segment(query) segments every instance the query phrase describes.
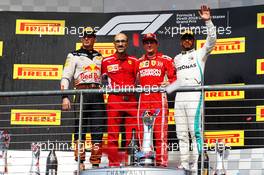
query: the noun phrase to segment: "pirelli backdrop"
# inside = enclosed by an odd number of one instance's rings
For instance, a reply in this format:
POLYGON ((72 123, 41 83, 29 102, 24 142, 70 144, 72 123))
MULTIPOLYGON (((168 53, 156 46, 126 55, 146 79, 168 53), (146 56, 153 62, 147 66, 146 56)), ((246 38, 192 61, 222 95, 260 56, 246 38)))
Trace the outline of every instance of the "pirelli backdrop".
MULTIPOLYGON (((195 31, 196 48, 201 48, 205 41, 206 33, 204 23, 199 17, 196 9, 186 11, 165 11, 126 13, 68 13, 14 12, 1 12, 0 25, 0 91, 9 91, 58 90, 64 62, 68 53, 80 47, 79 41, 83 28, 89 26, 97 31, 97 42, 94 48, 107 57, 115 52, 112 42, 114 33, 125 32, 129 35, 129 53, 139 58, 143 52, 141 40, 141 35, 145 33, 154 32, 158 35, 160 51, 172 57, 180 52, 179 41, 179 33, 182 28, 188 27, 195 31)), ((206 64, 205 73, 205 85, 223 84, 227 85, 234 84, 248 85, 264 83, 264 51, 263 47, 264 29, 264 6, 247 7, 212 10, 212 19, 217 29, 217 43, 206 64)), ((212 145, 218 137, 235 148, 262 147, 264 135, 264 101, 260 100, 264 97, 264 91, 253 90, 251 91, 211 91, 205 93, 206 105, 205 114, 206 142, 212 145)), ((34 97, 0 98, 0 129, 5 128, 11 133, 12 149, 24 148, 29 149, 31 141, 43 141, 71 142, 74 129, 73 112, 65 112, 60 109, 61 97, 55 96, 34 97)), ((170 103, 169 130, 170 142, 175 142, 176 136, 173 117, 173 102, 170 103)), ((175 96, 170 96, 171 101, 175 96)), ((87 138, 90 138, 88 133, 87 138)))

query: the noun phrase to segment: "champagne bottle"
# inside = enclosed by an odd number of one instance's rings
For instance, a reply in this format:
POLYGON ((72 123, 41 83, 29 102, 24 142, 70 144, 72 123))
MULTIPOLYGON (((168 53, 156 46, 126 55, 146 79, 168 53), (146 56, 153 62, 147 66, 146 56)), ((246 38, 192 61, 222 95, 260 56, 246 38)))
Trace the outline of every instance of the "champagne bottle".
MULTIPOLYGON (((203 163, 203 171, 202 175, 209 175, 210 173, 210 163, 208 154, 205 150, 203 154, 203 160, 204 158, 203 163)), ((201 154, 199 155, 198 164, 198 175, 201 175, 201 154)))
POLYGON ((204 173, 202 174, 206 175, 209 175, 210 173, 210 163, 208 154, 205 150, 204 155, 204 173))
POLYGON ((58 162, 57 159, 55 152, 55 151, 56 150, 52 149, 49 154, 47 158, 46 165, 46 175, 57 175, 58 162))
POLYGON ((137 160, 136 155, 136 154, 138 151, 138 144, 136 138, 136 131, 133 127, 132 132, 132 137, 130 143, 129 142, 127 153, 128 151, 128 165, 132 166, 136 165, 137 160))

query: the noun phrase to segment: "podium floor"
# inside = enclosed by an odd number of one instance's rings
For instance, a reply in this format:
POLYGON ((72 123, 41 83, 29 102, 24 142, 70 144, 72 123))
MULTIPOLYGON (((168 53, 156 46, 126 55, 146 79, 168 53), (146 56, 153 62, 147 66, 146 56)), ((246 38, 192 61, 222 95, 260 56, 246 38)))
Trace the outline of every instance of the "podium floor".
POLYGON ((81 172, 80 175, 188 175, 191 173, 189 172, 184 170, 178 169, 164 168, 146 167, 120 167, 116 168, 107 168, 89 169, 81 172))

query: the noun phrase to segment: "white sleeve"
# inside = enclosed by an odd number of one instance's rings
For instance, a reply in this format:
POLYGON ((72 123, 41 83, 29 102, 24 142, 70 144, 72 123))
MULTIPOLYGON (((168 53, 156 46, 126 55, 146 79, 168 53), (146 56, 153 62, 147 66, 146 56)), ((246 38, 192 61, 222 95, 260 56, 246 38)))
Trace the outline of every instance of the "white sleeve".
POLYGON ((68 54, 67 59, 66 59, 63 71, 61 82, 61 89, 69 89, 69 85, 73 77, 75 70, 75 59, 73 55, 73 54, 69 53, 71 54, 68 54))
POLYGON ((209 21, 205 21, 206 26, 207 30, 207 36, 206 41, 202 48, 197 51, 199 52, 201 61, 206 62, 208 55, 210 54, 214 47, 216 43, 217 37, 216 31, 216 27, 214 25, 211 20, 207 20, 209 21))
POLYGON ((179 80, 177 80, 173 82, 172 83, 165 87, 166 92, 169 94, 176 90, 180 87, 180 83, 181 84, 179 80))
MULTIPOLYGON (((180 83, 177 76, 177 70, 176 71, 176 80, 165 87, 166 92, 169 94, 176 90, 180 85, 180 83)), ((178 59, 179 55, 177 55, 175 56, 173 62, 174 60, 174 66, 176 66, 176 61, 178 59)), ((176 67, 174 68, 177 69, 176 67)))

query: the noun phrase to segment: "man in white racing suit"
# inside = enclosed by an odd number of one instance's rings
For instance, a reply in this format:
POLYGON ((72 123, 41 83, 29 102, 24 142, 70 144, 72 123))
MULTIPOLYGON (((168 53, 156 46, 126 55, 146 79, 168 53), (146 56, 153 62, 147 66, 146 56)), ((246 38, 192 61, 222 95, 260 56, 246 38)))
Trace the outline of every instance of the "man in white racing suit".
MULTIPOLYGON (((198 168, 197 164, 199 155, 202 153, 202 142, 200 125, 202 98, 202 92, 177 92, 175 99, 175 110, 176 131, 179 142, 180 153, 181 161, 181 165, 180 167, 193 172, 196 173, 198 168), (189 132, 192 140, 192 152, 189 151, 190 146, 189 139, 189 132)), ((199 14, 200 16, 205 22, 207 30, 207 36, 205 44, 200 49, 196 50, 194 48, 194 44, 195 40, 192 32, 185 32, 181 37, 180 43, 182 48, 182 52, 175 57, 174 61, 177 71, 177 80, 166 88, 167 92, 170 93, 180 86, 195 86, 203 84, 203 76, 205 64, 208 56, 213 49, 215 45, 216 41, 216 31, 214 26, 211 20, 210 10, 208 6, 202 5, 199 14)))

